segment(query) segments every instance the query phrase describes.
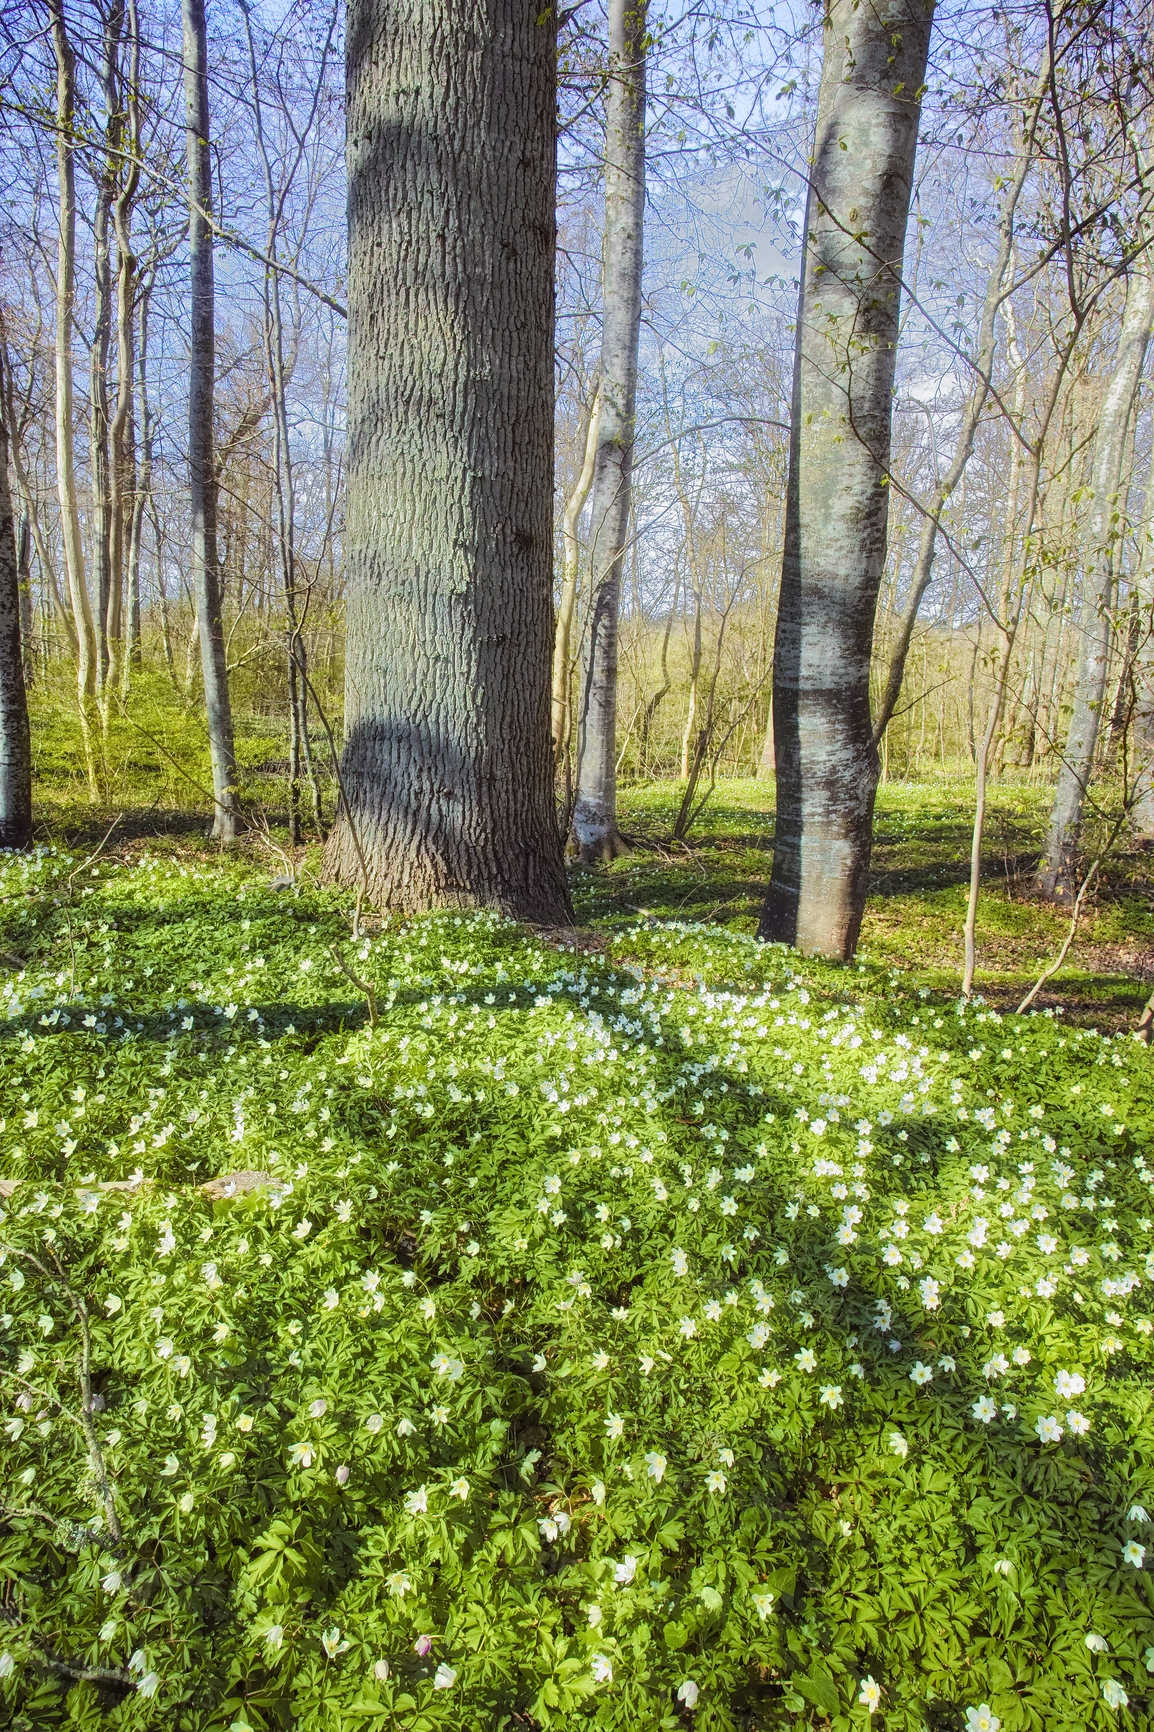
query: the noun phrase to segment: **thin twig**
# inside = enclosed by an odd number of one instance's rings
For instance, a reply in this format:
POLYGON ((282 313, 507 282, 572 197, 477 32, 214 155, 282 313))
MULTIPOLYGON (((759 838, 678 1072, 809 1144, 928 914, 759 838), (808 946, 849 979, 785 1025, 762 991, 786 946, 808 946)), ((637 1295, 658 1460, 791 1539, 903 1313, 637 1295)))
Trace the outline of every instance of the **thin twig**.
POLYGON ((375 990, 370 983, 362 980, 351 970, 336 944, 332 943, 329 948, 340 970, 346 977, 366 998, 369 1026, 371 1030, 376 1027, 378 1018, 375 990))
POLYGON ((1072 908, 1070 924, 1065 939, 1055 960, 1041 975, 1017 1007, 1016 1014, 1022 1014, 1033 1001, 1042 987, 1062 966, 1074 941, 1086 896, 1101 866, 1111 851, 1129 815, 1131 802, 1127 802, 1103 842, 1079 888, 1072 908))

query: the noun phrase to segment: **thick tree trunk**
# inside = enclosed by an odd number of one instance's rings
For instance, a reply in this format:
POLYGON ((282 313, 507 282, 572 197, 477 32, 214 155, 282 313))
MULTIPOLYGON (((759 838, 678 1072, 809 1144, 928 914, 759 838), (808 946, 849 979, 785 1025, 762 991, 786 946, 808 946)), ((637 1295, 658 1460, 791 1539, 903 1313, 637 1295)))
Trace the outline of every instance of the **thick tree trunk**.
POLYGON ((777 813, 773 873, 758 935, 809 951, 849 959, 856 947, 868 883, 873 808, 879 770, 870 717, 869 680, 874 617, 886 546, 891 410, 902 264, 933 0, 886 0, 860 9, 852 0, 831 0, 826 19, 824 55, 808 203, 796 345, 785 544, 774 662, 773 722, 777 767, 777 813))
POLYGON ((48 0, 57 76, 56 103, 58 198, 58 253, 56 286, 55 373, 55 430, 57 485, 65 566, 77 651, 78 712, 90 799, 95 799, 97 791, 96 762, 92 746, 91 707, 96 685, 96 634, 86 575, 75 475, 71 336, 74 316, 76 203, 74 153, 75 60, 67 32, 63 0, 48 0))
POLYGON ((207 53, 204 0, 182 0, 187 166, 189 182, 190 288, 191 310, 189 404, 189 452, 192 529, 191 561, 213 779, 214 803, 213 838, 229 843, 236 838, 235 762, 222 615, 217 540, 217 481, 213 450, 214 354, 214 275, 211 218, 212 181, 209 136, 207 53))
POLYGON ((1076 891, 1078 851, 1087 789, 1093 768, 1106 691, 1113 631, 1112 614, 1115 544, 1122 530, 1120 503, 1126 441, 1154 319, 1154 274, 1144 256, 1131 271, 1114 367, 1102 401, 1095 437, 1091 482, 1092 496, 1087 517, 1081 614, 1081 643, 1073 709, 1064 756, 1060 767, 1049 831, 1036 883, 1039 894, 1070 904, 1076 891))
POLYGON ((609 0, 609 56, 606 101, 604 275, 601 368, 601 405, 591 515, 593 589, 588 660, 579 715, 577 780, 573 825, 579 860, 587 864, 609 860, 624 851, 616 816, 616 731, 618 640, 621 583, 630 514, 638 345, 641 305, 645 176, 646 0, 609 0))
POLYGON ((4 406, 8 394, 0 387, 0 849, 24 849, 32 845, 31 744, 20 630, 21 606, 19 566, 8 470, 9 440, 4 406))
POLYGON ((554 811, 549 719, 552 630, 552 494, 555 43, 553 16, 522 0, 350 0, 347 19, 349 246, 346 742, 341 772, 343 802, 325 854, 329 873, 387 907, 488 906, 550 924, 572 920, 554 811))

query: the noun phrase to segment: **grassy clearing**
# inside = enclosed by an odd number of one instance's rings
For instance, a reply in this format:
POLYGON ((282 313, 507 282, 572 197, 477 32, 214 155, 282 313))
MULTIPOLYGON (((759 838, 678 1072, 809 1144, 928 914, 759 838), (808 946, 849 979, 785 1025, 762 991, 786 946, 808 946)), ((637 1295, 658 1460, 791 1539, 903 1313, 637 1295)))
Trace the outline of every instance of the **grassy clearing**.
MULTIPOLYGON (((770 868, 773 831, 772 789, 754 781, 723 782, 685 848, 671 849, 666 841, 680 795, 675 785, 659 784, 625 791, 623 823, 642 847, 605 873, 577 876, 578 917, 608 928, 635 920, 638 907, 658 917, 702 920, 753 933, 770 868)), ((909 972, 934 992, 949 996, 959 988, 972 816, 972 780, 960 777, 886 786, 879 791, 870 896, 858 959, 876 972, 909 972)), ((984 850, 977 989, 992 1004, 1012 1009, 1062 945, 1069 918, 1030 896, 1030 884, 1048 813, 1049 789, 1024 779, 1001 784, 991 798, 984 850)), ((1148 852, 1130 847, 1113 858, 1063 971, 1046 988, 1039 1006, 1061 1006, 1074 1020, 1121 1028, 1134 1022, 1154 982, 1154 862, 1148 852)))

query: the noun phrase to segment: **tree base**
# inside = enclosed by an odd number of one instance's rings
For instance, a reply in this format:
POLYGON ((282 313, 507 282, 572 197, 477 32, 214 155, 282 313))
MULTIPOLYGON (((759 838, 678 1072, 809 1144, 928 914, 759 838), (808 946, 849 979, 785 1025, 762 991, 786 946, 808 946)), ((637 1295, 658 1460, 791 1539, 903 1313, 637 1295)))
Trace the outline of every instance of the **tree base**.
POLYGON ((572 927, 574 917, 559 850, 557 862, 526 851, 502 872, 490 856, 488 869, 466 878, 424 849, 405 850, 360 820, 356 836, 343 810, 331 830, 324 852, 322 878, 362 894, 366 903, 386 912, 417 914, 442 909, 469 911, 488 909, 527 923, 552 927, 572 927))
POLYGON ((581 841, 574 840, 574 857, 578 865, 589 867, 611 864, 615 860, 626 855, 631 851, 628 844, 617 829, 613 829, 581 841))

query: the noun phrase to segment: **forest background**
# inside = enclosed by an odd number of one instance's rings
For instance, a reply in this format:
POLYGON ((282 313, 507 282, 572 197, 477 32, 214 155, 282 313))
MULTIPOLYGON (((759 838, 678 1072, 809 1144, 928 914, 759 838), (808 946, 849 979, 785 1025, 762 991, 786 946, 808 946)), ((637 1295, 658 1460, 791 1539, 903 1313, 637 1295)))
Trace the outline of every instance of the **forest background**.
MULTIPOLYGON (((1118 408, 1122 445, 1105 539, 1095 513, 1095 433, 1125 350, 1127 287, 1143 274, 1146 25, 1123 8, 981 10, 966 6, 937 12, 912 201, 894 407, 888 551, 875 632, 871 692, 884 781, 973 771, 991 721, 990 769, 1048 784, 1063 761, 1087 639, 1105 637, 1095 761, 1114 770, 1129 752, 1124 789, 1090 808, 1100 831, 1120 798, 1143 815, 1137 773, 1151 610, 1148 547, 1149 402, 1141 355, 1118 408), (1106 586, 1094 560, 1107 541, 1106 586)), ((53 421, 59 232, 56 71, 47 13, 11 10, 4 24, 3 366, 38 795, 44 816, 90 802, 161 810, 203 802, 208 784, 188 505, 188 298, 179 13, 151 8, 145 24, 115 8, 80 7, 65 21, 75 55, 76 292, 66 357, 73 376, 75 471, 62 509, 53 421), (77 559, 95 620, 88 700, 76 704, 77 559), (70 557, 61 525, 73 509, 81 547, 70 557)), ((817 13, 739 7, 649 13, 644 279, 632 493, 622 609, 617 756, 622 784, 678 778, 688 789, 671 826, 679 841, 712 777, 773 778, 772 655, 784 525, 790 386, 807 153, 822 52, 817 13)), ((224 629, 243 801, 299 836, 324 827, 337 800, 328 735, 340 740, 343 688, 344 136, 340 7, 214 8, 208 42, 217 282, 215 444, 224 629)), ((571 560, 571 619, 553 708, 562 823, 569 807, 591 584, 581 475, 599 375, 605 22, 581 7, 561 30, 556 373, 558 601, 571 560)))
POLYGON ((478 1725, 635 1732, 1069 1732, 1148 1724, 1154 1708, 1154 1357, 1149 945, 1154 709, 1148 10, 1120 3, 789 7, 588 5, 561 14, 555 333, 553 326, 553 18, 518 6, 358 0, 339 6, 215 4, 48 0, 6 8, 0 28, 0 841, 0 1292, 0 1700, 15 1729, 473 1732, 478 1725))

